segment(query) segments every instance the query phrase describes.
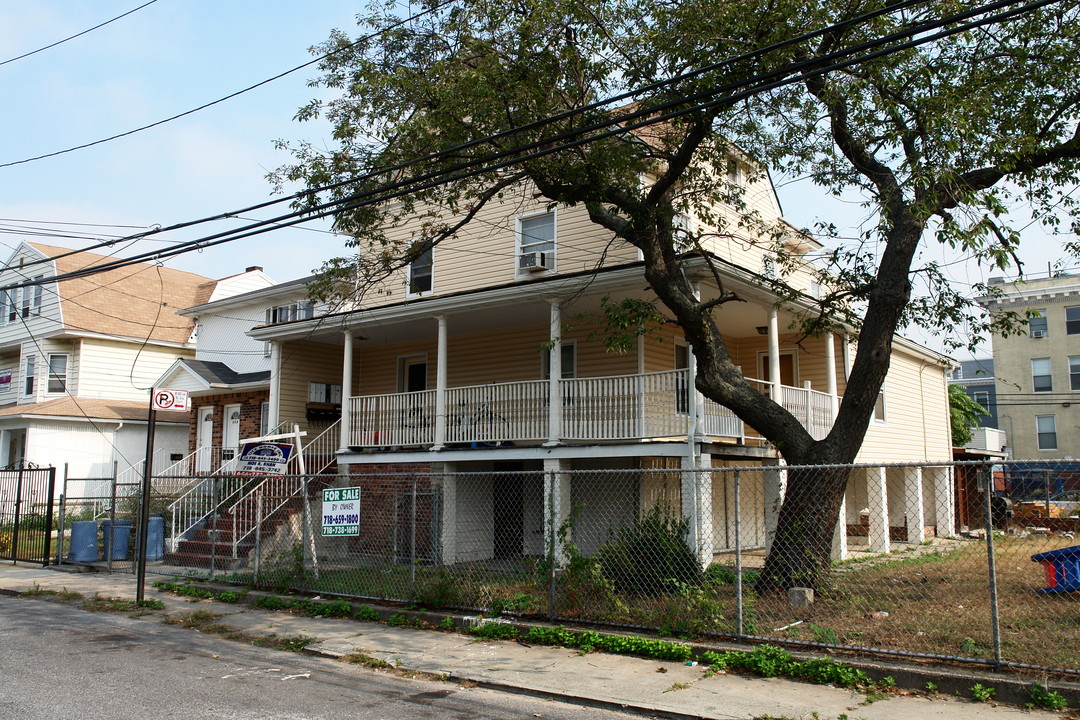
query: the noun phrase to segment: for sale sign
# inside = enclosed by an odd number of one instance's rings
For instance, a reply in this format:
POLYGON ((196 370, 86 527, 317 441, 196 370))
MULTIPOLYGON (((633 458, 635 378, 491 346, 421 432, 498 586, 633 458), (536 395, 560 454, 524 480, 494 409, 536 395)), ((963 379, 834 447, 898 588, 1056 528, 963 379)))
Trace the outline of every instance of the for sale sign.
POLYGON ((293 445, 287 443, 260 442, 256 443, 244 443, 234 473, 238 475, 281 475, 286 473, 288 462, 293 450, 293 445))
POLYGON ((349 487, 347 488, 332 488, 323 490, 322 523, 322 536, 359 536, 360 487, 349 487))

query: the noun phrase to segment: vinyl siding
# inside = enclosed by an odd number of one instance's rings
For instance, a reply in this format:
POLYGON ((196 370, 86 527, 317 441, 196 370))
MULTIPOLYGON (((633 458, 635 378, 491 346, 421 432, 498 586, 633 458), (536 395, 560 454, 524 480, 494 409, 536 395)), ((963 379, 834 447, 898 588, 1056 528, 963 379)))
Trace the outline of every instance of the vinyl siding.
POLYGON ((84 339, 81 343, 79 362, 79 395, 83 397, 135 400, 147 399, 150 387, 169 367, 179 357, 194 357, 193 351, 149 346, 141 347, 131 343, 84 339))

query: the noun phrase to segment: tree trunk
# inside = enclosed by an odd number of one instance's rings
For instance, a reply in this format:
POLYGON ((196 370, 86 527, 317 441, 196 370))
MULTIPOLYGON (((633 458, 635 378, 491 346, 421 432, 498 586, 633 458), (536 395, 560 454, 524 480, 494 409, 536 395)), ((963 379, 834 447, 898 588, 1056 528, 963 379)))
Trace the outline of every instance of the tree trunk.
POLYGON ((786 493, 779 511, 775 533, 763 571, 754 588, 760 595, 795 587, 809 587, 819 591, 824 589, 829 575, 834 530, 847 485, 850 467, 792 467, 787 470, 788 479, 786 493))

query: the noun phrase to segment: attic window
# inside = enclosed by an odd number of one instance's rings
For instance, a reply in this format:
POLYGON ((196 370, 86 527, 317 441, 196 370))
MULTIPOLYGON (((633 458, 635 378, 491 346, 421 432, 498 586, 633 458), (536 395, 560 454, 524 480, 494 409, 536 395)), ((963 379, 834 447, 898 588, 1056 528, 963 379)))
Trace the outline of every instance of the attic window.
POLYGON ((314 314, 314 305, 310 302, 296 302, 294 303, 272 307, 267 309, 266 314, 266 320, 267 324, 272 324, 312 318, 314 314))

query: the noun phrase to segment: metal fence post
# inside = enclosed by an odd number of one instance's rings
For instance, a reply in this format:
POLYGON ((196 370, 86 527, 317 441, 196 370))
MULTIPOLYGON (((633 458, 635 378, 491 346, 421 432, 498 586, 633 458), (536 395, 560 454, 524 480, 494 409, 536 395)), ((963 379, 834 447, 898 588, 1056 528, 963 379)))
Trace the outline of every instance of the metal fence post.
POLYGON ((62 490, 58 512, 59 524, 57 535, 57 565, 61 565, 63 561, 63 551, 65 531, 65 518, 67 494, 68 474, 68 464, 65 462, 62 490))
POLYGON ((263 502, 264 498, 262 489, 259 490, 256 500, 256 515, 255 538, 255 549, 253 579, 253 583, 257 588, 259 585, 259 581, 261 565, 261 531, 263 520, 264 505, 263 502))
POLYGON ((217 525, 218 505, 218 487, 220 476, 213 476, 211 483, 211 506, 208 520, 207 521, 208 528, 207 533, 210 543, 210 563, 209 576, 212 581, 215 576, 216 558, 216 554, 218 535, 217 525))
POLYGON ((117 474, 114 466, 114 472, 110 482, 110 494, 109 527, 107 532, 103 538, 103 547, 105 551, 107 569, 111 572, 112 568, 112 560, 115 535, 117 491, 117 474))
POLYGON ((991 620, 994 656, 994 669, 999 670, 1001 666, 1000 619, 999 614, 993 533, 992 506, 991 498, 994 483, 992 466, 988 475, 984 493, 984 505, 988 567, 988 574, 991 614, 991 620))
POLYGON ((545 475, 545 482, 547 486, 548 508, 547 514, 549 522, 547 532, 548 542, 547 555, 549 574, 549 619, 554 620, 557 616, 557 607, 556 598, 557 594, 556 571, 556 546, 557 540, 556 535, 555 490, 555 478, 554 473, 548 471, 545 475))
POLYGON ((417 480, 414 474, 412 480, 410 523, 410 558, 409 567, 410 599, 415 601, 416 597, 416 521, 417 499, 417 480))
POLYGON ((740 471, 735 469, 733 480, 734 487, 735 541, 735 576, 737 627, 737 636, 742 637, 744 633, 743 584, 742 569, 741 544, 741 502, 740 471))
POLYGON ((50 546, 53 527, 53 505, 55 489, 55 467, 48 467, 47 505, 45 535, 44 536, 44 550, 42 556, 43 566, 47 567, 49 565, 51 550, 50 546))
POLYGON ((22 489, 24 474, 24 470, 21 464, 17 472, 15 501, 14 502, 14 524, 12 532, 11 544, 11 548, 13 563, 20 555, 20 546, 19 542, 22 495, 22 489))

